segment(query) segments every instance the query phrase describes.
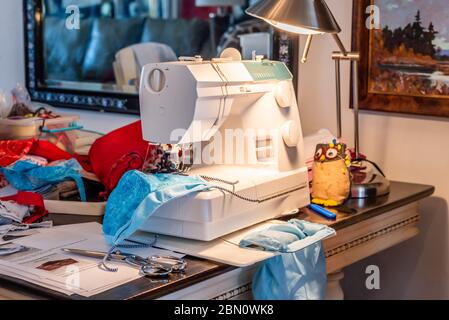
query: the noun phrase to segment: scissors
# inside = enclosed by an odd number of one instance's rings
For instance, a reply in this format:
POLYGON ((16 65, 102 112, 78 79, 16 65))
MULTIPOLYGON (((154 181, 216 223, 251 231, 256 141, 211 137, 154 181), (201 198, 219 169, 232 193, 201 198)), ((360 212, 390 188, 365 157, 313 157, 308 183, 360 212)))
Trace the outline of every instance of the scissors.
MULTIPOLYGON (((137 255, 125 253, 118 250, 109 254, 109 259, 115 261, 124 262, 133 267, 140 268, 140 272, 143 276, 154 277, 166 277, 173 273, 180 273, 186 270, 187 264, 186 260, 171 256, 162 256, 156 255, 145 258, 137 255)), ((104 259, 109 253, 96 251, 77 249, 65 248, 61 251, 68 253, 93 258, 104 259)))

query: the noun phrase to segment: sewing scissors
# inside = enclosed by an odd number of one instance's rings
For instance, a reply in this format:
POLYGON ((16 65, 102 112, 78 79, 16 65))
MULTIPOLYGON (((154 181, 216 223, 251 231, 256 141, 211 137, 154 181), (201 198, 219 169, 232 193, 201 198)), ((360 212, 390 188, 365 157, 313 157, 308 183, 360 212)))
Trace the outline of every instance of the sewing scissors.
POLYGON ((107 255, 110 260, 115 261, 123 262, 133 267, 140 268, 140 272, 143 276, 154 277, 166 277, 172 273, 181 273, 187 268, 187 262, 182 259, 170 256, 162 256, 156 255, 145 258, 137 255, 125 253, 118 250, 109 254, 105 252, 78 249, 64 248, 62 251, 67 253, 99 259, 104 259, 107 255))

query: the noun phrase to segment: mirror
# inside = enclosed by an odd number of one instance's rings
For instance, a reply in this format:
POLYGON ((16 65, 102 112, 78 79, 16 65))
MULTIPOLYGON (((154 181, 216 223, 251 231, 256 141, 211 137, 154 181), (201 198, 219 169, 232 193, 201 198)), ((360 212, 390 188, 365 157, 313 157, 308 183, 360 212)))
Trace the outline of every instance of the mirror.
POLYGON ((162 62, 177 61, 179 57, 189 57, 200 56, 207 60, 216 57, 227 47, 240 49, 246 59, 250 58, 253 51, 268 58, 284 61, 294 70, 297 40, 284 34, 273 34, 273 30, 264 22, 250 18, 243 11, 254 1, 242 0, 25 0, 25 7, 27 86, 34 100, 53 104, 57 106, 83 108, 114 112, 139 113, 138 94, 140 72, 144 64, 162 62))

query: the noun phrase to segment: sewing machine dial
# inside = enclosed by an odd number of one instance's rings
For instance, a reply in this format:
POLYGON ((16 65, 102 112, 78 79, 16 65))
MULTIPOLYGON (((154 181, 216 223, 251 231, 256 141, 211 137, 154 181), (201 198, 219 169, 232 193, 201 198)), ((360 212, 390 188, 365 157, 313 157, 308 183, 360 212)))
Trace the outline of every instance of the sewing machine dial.
POLYGON ((290 84, 286 81, 282 81, 277 84, 275 94, 275 98, 280 108, 287 108, 291 107, 293 96, 292 98, 292 94, 290 90, 290 84))

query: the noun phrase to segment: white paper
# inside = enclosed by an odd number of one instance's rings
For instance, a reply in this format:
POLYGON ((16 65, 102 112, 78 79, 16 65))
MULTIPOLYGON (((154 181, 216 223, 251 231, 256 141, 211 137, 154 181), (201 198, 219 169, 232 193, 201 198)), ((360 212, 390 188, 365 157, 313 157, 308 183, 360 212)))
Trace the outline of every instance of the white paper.
MULTIPOLYGON (((5 257, 0 257, 0 273, 36 284, 67 295, 77 294, 85 297, 89 297, 140 278, 138 269, 122 263, 108 262, 109 266, 118 268, 117 272, 113 273, 102 270, 97 267, 101 260, 62 252, 63 248, 83 249, 104 252, 109 252, 110 246, 106 242, 102 232, 101 225, 96 223, 81 224, 65 226, 39 230, 38 234, 16 240, 12 242, 29 249, 25 252, 18 253, 5 257)), ((125 249, 121 251, 147 257, 153 255, 175 255, 172 252, 154 248, 138 248, 134 249, 125 249)))

